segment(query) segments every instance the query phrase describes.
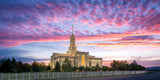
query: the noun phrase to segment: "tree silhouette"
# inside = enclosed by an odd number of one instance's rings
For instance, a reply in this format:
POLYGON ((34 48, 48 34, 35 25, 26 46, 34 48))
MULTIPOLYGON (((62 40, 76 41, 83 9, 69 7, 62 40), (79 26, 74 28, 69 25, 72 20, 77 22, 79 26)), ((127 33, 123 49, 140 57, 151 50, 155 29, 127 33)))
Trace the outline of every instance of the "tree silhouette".
POLYGON ((24 72, 31 72, 32 70, 32 68, 30 64, 26 63, 24 63, 24 67, 23 68, 24 72))
POLYGON ((39 65, 35 60, 32 64, 32 71, 35 72, 39 72, 40 68, 39 70, 39 65))
POLYGON ((18 63, 18 72, 24 72, 24 66, 22 62, 20 60, 18 63))
POLYGON ((0 60, 0 72, 29 72, 33 71, 34 72, 47 71, 51 70, 50 66, 45 65, 42 61, 42 63, 38 63, 35 61, 31 64, 33 65, 27 64, 29 63, 24 63, 24 64, 20 61, 17 62, 15 58, 9 59, 11 58, 4 58, 0 60))
POLYGON ((51 67, 50 64, 46 67, 45 71, 51 71, 51 67))
POLYGON ((84 69, 84 66, 80 66, 79 68, 78 66, 79 71, 82 71, 80 72, 84 71, 85 67, 84 69))
POLYGON ((72 71, 71 61, 68 61, 70 60, 66 57, 62 65, 63 72, 64 71, 72 71))
POLYGON ((99 70, 100 68, 98 62, 97 63, 95 67, 96 70, 99 70))
POLYGON ((74 66, 72 69, 72 71, 76 71, 78 69, 77 66, 74 66))
POLYGON ((109 70, 109 67, 105 66, 104 67, 103 65, 102 70, 105 71, 109 70))
POLYGON ((12 60, 10 66, 11 64, 11 72, 17 72, 18 70, 18 64, 14 57, 12 57, 12 60))
POLYGON ((145 67, 144 67, 140 65, 138 65, 136 61, 134 61, 131 63, 130 64, 126 61, 118 61, 114 60, 110 65, 111 65, 112 70, 145 70, 145 67))
POLYGON ((3 58, 2 60, 1 58, 0 65, 0 72, 11 72, 11 66, 12 62, 9 58, 7 59, 8 58, 3 58))
MULTIPOLYGON (((98 63, 97 62, 96 66, 88 67, 81 66, 79 67, 75 67, 77 66, 72 67, 71 62, 72 61, 67 58, 66 57, 64 63, 63 61, 62 67, 63 71, 76 71, 78 69, 81 71, 94 71, 102 69, 103 71, 110 70, 145 70, 145 67, 144 67, 140 65, 135 61, 134 61, 131 63, 130 64, 126 61, 117 61, 115 60, 110 64, 111 68, 110 68, 106 66, 102 66, 104 67, 100 68, 98 63)), ((24 64, 20 61, 17 62, 15 58, 4 58, 0 60, 0 72, 32 72, 30 71, 35 72, 50 71, 51 69, 50 65, 48 66, 43 63, 44 62, 38 63, 35 61, 31 64, 33 65, 27 64, 29 63, 24 63, 24 64)), ((60 71, 60 64, 61 63, 57 62, 56 61, 55 68, 54 70, 56 71, 60 71)))
POLYGON ((57 60, 55 66, 54 71, 60 71, 60 65, 58 61, 57 60))

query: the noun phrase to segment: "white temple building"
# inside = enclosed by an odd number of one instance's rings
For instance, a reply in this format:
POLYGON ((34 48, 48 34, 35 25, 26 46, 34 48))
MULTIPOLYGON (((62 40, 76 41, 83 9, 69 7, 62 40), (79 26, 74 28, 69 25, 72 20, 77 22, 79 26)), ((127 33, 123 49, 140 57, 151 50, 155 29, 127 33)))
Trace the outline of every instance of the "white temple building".
POLYGON ((64 61, 66 57, 71 61, 72 66, 77 66, 77 67, 81 66, 88 67, 96 66, 97 64, 98 63, 101 68, 102 66, 102 58, 97 58, 94 56, 89 55, 89 52, 78 51, 76 46, 75 45, 75 37, 73 33, 73 24, 72 27, 72 34, 70 38, 70 46, 68 51, 66 52, 68 53, 53 53, 53 55, 51 57, 51 67, 54 68, 55 66, 56 61, 57 61, 59 62, 61 67, 62 67, 63 61, 64 61))

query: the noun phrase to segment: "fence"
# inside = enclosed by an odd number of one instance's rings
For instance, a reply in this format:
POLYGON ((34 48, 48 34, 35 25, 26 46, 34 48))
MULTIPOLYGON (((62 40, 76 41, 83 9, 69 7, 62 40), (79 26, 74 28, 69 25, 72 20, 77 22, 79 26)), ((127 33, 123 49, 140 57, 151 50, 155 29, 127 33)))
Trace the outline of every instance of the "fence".
POLYGON ((105 72, 44 72, 28 73, 0 73, 0 80, 29 80, 44 79, 54 79, 65 78, 69 78, 78 77, 76 78, 81 77, 88 77, 103 76, 110 76, 123 75, 138 74, 146 73, 148 71, 109 71, 105 72))

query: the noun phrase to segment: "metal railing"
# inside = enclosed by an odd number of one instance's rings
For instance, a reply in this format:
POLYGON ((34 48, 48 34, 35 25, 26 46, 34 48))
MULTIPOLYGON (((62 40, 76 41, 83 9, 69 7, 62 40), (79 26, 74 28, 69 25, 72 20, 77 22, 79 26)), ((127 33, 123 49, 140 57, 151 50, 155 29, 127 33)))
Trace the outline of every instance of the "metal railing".
POLYGON ((113 71, 99 72, 95 72, 92 71, 88 72, 42 72, 26 73, 0 73, 0 80, 28 80, 43 79, 52 79, 67 78, 71 78, 78 77, 76 78, 85 77, 89 77, 104 76, 109 76, 124 75, 138 74, 142 74, 148 72, 146 71, 113 71))

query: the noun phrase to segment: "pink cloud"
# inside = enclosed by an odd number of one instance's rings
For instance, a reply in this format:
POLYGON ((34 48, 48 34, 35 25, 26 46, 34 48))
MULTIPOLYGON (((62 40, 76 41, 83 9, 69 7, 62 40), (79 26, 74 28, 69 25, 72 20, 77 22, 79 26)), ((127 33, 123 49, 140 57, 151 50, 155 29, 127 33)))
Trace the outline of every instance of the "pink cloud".
POLYGON ((50 3, 46 4, 49 5, 47 6, 51 8, 54 4, 50 3))
POLYGON ((40 4, 35 5, 40 8, 42 8, 44 6, 40 4))
MULTIPOLYGON (((22 5, 16 3, 11 5, 17 5, 17 6, 13 6, 13 12, 18 13, 13 15, 11 11, 6 8, 3 6, 7 6, 10 4, 4 5, 6 4, 2 4, 3 9, 2 11, 5 15, 9 15, 6 17, 1 15, 2 20, 7 23, 1 26, 7 27, 8 29, 1 30, 1 31, 5 31, 9 33, 6 33, 0 34, 0 37, 5 38, 9 37, 7 38, 9 39, 2 39, 5 40, 11 40, 16 43, 16 39, 20 40, 20 38, 28 40, 27 44, 28 43, 33 41, 35 40, 32 39, 38 39, 36 41, 44 39, 47 39, 43 41, 45 41, 49 40, 49 41, 53 38, 60 41, 61 39, 58 38, 58 36, 65 36, 70 34, 70 31, 65 29, 59 28, 57 28, 61 26, 54 26, 51 24, 63 24, 65 25, 69 23, 75 23, 78 25, 87 27, 86 25, 90 26, 93 30, 95 26, 99 26, 99 28, 93 32, 90 30, 82 29, 82 31, 76 31, 77 35, 77 41, 108 41, 113 42, 124 41, 123 45, 129 44, 131 45, 144 44, 143 41, 150 45, 150 42, 155 41, 160 41, 158 40, 149 40, 145 39, 144 41, 143 39, 129 40, 133 42, 131 43, 127 43, 128 40, 121 39, 121 38, 129 36, 138 36, 150 34, 153 35, 160 35, 159 32, 160 34, 159 26, 160 28, 159 19, 159 14, 157 9, 155 8, 147 7, 153 5, 156 1, 152 2, 148 1, 145 6, 144 3, 137 1, 131 1, 127 2, 122 5, 117 5, 119 1, 108 1, 112 3, 113 4, 107 4, 100 2, 98 3, 100 4, 95 5, 96 1, 92 3, 84 2, 82 3, 84 4, 79 4, 75 2, 71 3, 70 2, 66 3, 60 2, 56 1, 58 2, 53 3, 35 4, 31 6, 31 5, 26 4, 22 5), (107 31, 109 26, 109 28, 119 28, 121 28, 120 29, 125 26, 130 30, 117 30, 121 32, 113 35, 112 33, 107 31), (87 35, 91 33, 95 35, 87 35), (53 35, 55 36, 56 34, 56 37, 52 37, 53 35), (7 13, 8 10, 10 14, 7 13), (96 32, 100 34, 95 34, 96 32), (20 7, 19 6, 22 6, 22 8, 20 7), (122 33, 124 34, 119 34, 122 33), (83 37, 81 36, 84 35, 83 37), (112 39, 114 40, 109 40, 112 39)), ((23 42, 21 42, 17 45, 23 44, 23 42)), ((153 43, 153 45, 158 45, 158 43, 156 44, 153 43)), ((6 45, 8 45, 9 46, 10 45, 6 43, 6 45)), ((119 43, 120 44, 115 44, 117 45, 121 44, 119 43)))

